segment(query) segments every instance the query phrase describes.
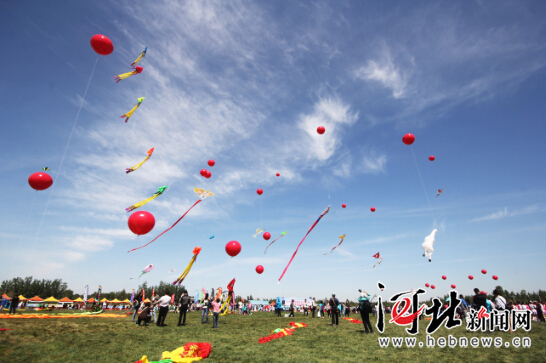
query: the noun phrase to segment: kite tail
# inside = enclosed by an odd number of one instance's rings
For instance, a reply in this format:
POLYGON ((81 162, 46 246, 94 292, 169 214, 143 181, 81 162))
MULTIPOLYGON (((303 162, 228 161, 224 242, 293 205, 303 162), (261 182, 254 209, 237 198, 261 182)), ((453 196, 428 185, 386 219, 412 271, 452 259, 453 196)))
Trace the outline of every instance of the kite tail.
POLYGON ((264 254, 265 254, 269 246, 270 246, 276 241, 280 238, 283 236, 281 236, 271 242, 266 248, 264 252, 264 254))
POLYGON ((284 275, 291 263, 297 253, 299 249, 299 248, 311 231, 315 226, 318 222, 318 219, 309 230, 302 240, 299 244, 297 248, 289 262, 285 268, 283 272, 278 281, 280 282, 284 275))
POLYGON ((154 199, 161 194, 155 193, 153 196, 146 199, 129 207, 130 208, 126 208, 126 211, 129 212, 138 208, 154 199))
POLYGON ((152 243, 165 233, 171 229, 186 216, 187 213, 196 205, 202 201, 202 199, 200 199, 186 211, 172 226, 164 231, 150 242, 144 245, 134 249, 128 251, 128 253, 139 249, 145 247, 150 244, 152 243))
POLYGON ((130 72, 122 74, 113 77, 116 81, 117 84, 120 80, 125 79, 133 75, 137 74, 137 72, 135 71, 131 71, 133 72, 130 72))

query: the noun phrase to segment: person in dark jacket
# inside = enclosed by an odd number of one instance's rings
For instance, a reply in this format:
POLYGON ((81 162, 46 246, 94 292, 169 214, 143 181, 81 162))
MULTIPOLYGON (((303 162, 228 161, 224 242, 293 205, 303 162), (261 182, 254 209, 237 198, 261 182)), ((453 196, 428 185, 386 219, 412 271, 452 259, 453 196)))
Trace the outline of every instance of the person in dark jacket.
POLYGON ((294 300, 292 300, 290 306, 290 312, 289 317, 294 317, 294 300))
POLYGON ((330 307, 331 309, 332 325, 333 326, 339 325, 339 311, 338 309, 339 301, 335 296, 335 294, 332 294, 332 296, 329 301, 330 307))
POLYGON ((360 314, 362 319, 366 334, 373 333, 373 329, 369 320, 369 314, 373 308, 370 299, 370 295, 365 291, 360 291, 362 296, 358 297, 360 314))
POLYGON ((191 301, 191 299, 188 295, 187 291, 184 291, 184 292, 179 301, 179 305, 180 309, 178 325, 179 326, 185 325, 186 317, 186 313, 191 301))
POLYGON ((480 293, 480 290, 477 288, 475 288, 474 291, 476 295, 473 298, 473 302, 477 311, 479 311, 482 305, 486 310, 487 308, 487 299, 486 295, 480 293))
POLYGON ((140 326, 142 321, 143 323, 144 321, 144 326, 150 324, 152 315, 151 303, 149 302, 144 303, 144 307, 138 316, 137 324, 140 326))
POLYGON ((13 298, 12 297, 9 313, 10 315, 12 312, 12 310, 14 315, 16 312, 17 307, 20 301, 20 300, 17 293, 14 293, 13 298))

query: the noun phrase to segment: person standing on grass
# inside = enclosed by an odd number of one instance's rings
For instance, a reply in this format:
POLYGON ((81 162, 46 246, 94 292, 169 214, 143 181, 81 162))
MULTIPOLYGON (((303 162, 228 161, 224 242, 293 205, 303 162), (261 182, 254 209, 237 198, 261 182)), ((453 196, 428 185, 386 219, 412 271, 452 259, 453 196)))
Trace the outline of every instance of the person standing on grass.
POLYGON ((155 306, 159 305, 159 313, 156 321, 156 325, 159 326, 166 326, 165 321, 168 312, 169 306, 171 299, 169 290, 165 290, 165 295, 160 298, 155 305, 155 306))
POLYGON ((340 305, 339 301, 333 293, 332 296, 329 301, 331 311, 332 321, 332 326, 340 325, 339 324, 339 315, 338 306, 340 305))
POLYGON ((13 313, 12 312, 12 310, 14 315, 16 312, 16 310, 20 300, 17 293, 14 293, 13 297, 11 301, 11 305, 10 307, 9 314, 13 313))
POLYGON ((373 333, 373 330, 371 324, 369 320, 369 314, 373 309, 372 305, 370 301, 370 295, 365 291, 361 291, 361 295, 358 299, 359 303, 360 314, 362 319, 366 334, 373 333))
POLYGON ((180 326, 185 325, 186 317, 186 313, 188 308, 190 304, 190 298, 188 295, 187 291, 184 291, 182 296, 180 297, 179 304, 180 309, 179 316, 178 326, 180 326), (183 323, 181 323, 182 321, 182 317, 183 319, 183 323))
POLYGON ((281 317, 282 305, 282 303, 280 299, 276 301, 275 309, 276 311, 277 317, 281 317))
POLYGON ((292 300, 290 306, 290 312, 289 317, 294 317, 294 300, 292 300))
POLYGON ((315 314, 317 309, 317 305, 316 300, 317 299, 313 298, 312 303, 312 318, 315 318, 315 314))
POLYGON ((213 329, 218 329, 218 319, 221 306, 220 299, 221 298, 216 298, 216 300, 212 302, 213 316, 213 329))
POLYGON ((133 301, 133 311, 134 309, 132 320, 134 323, 136 316, 137 316, 140 305, 141 295, 139 294, 133 301))
POLYGON ((208 325, 208 320, 210 305, 210 301, 208 293, 206 293, 205 296, 203 305, 202 310, 202 314, 201 325, 202 323, 203 325, 205 316, 206 316, 206 322, 208 325))

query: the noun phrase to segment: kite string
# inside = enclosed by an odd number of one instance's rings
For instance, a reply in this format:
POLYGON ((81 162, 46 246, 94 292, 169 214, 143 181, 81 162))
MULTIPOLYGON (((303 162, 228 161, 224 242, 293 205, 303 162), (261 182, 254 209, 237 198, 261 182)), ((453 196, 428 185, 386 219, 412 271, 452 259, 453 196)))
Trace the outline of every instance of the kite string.
MULTIPOLYGON (((84 104, 85 99, 98 61, 99 57, 97 56, 96 60, 92 69, 92 71, 89 79, 78 111, 67 143, 56 175, 51 189, 48 198, 45 209, 42 216, 38 229, 36 233, 31 252, 33 252, 35 248, 37 238, 40 232, 43 222, 44 217, 48 209, 49 204, 51 197, 56 185, 56 182, 61 171, 61 168, 66 155, 67 150, 69 146, 75 127, 78 121, 81 110, 84 104)), ((28 267, 28 261, 27 263, 27 269, 28 267)))
POLYGON ((427 193, 426 188, 419 169, 418 164, 413 151, 412 147, 410 145, 410 149, 412 153, 420 179, 422 184, 423 188, 428 204, 429 208, 434 220, 435 223, 436 221, 436 220, 435 216, 431 207, 430 201, 427 193))

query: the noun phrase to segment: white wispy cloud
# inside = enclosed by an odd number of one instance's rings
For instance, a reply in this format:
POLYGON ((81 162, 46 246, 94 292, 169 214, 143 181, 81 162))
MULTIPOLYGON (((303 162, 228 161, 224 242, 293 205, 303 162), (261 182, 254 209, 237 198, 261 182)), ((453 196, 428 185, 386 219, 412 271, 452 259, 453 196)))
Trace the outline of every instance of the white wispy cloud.
POLYGON ((485 216, 476 218, 471 220, 470 222, 474 222, 490 220, 494 220, 501 219, 509 217, 513 217, 521 215, 531 214, 539 212, 545 212, 546 208, 540 206, 540 205, 536 204, 519 209, 509 212, 507 207, 503 208, 505 209, 485 216))

